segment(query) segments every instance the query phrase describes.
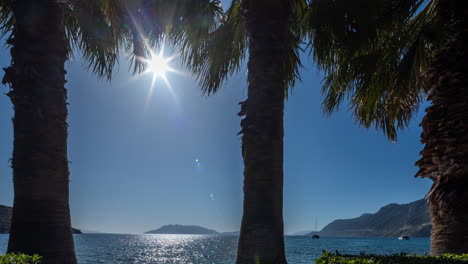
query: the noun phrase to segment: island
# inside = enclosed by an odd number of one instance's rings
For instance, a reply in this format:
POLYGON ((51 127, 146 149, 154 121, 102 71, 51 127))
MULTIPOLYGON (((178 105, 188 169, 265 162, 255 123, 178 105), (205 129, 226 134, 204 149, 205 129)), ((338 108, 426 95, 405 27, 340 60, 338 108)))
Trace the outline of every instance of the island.
POLYGON ((200 234, 207 235, 220 234, 220 233, 214 230, 205 228, 200 226, 186 225, 180 225, 174 224, 176 225, 165 225, 157 229, 148 231, 143 234, 200 234))

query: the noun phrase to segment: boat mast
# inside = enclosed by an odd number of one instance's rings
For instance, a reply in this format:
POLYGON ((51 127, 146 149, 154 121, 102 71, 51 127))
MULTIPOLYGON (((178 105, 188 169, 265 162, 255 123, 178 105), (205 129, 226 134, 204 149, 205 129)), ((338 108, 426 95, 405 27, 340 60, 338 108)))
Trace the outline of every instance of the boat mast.
POLYGON ((317 217, 316 215, 315 228, 315 233, 317 233, 317 217))

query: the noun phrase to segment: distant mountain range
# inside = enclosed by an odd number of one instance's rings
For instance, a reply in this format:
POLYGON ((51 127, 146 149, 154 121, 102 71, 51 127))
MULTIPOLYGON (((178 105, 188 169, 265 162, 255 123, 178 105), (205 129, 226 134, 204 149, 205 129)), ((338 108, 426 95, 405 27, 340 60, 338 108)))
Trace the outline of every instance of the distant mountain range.
MULTIPOLYGON (((352 219, 344 219, 336 220, 325 226, 318 234, 325 237, 395 237, 406 235, 412 237, 430 237, 431 225, 428 212, 428 207, 425 199, 420 200, 406 204, 390 204, 383 207, 377 212, 373 214, 368 213, 352 219)), ((183 225, 166 225, 156 229, 145 232, 145 234, 209 234, 232 235, 239 235, 239 231, 221 233, 214 230, 192 225, 187 226, 183 225)), ((0 205, 0 233, 8 233, 9 231, 12 209, 11 207, 0 205)), ((295 232, 291 235, 304 235, 310 236, 316 232, 295 232)), ((79 229, 73 229, 73 233, 81 233, 79 229)), ((82 233, 90 233, 94 231, 92 231, 82 233)))
POLYGON ((102 234, 103 232, 98 231, 94 230, 82 229, 81 227, 79 230, 84 234, 102 234))
POLYGON ((220 234, 220 233, 214 230, 205 228, 200 226, 194 226, 174 225, 166 225, 156 229, 145 232, 145 234, 220 234))
MULTIPOLYGON (((9 233, 10 229, 10 225, 12 214, 12 208, 7 206, 1 205, 0 206, 0 233, 9 233)), ((73 233, 76 234, 81 234, 82 232, 78 229, 72 228, 73 233)))
MULTIPOLYGON (((406 235, 412 237, 429 237, 431 230, 431 224, 428 212, 428 208, 426 200, 422 199, 417 201, 406 204, 397 204, 393 203, 383 207, 377 212, 373 214, 364 214, 357 218, 341 220, 335 220, 323 228, 319 233, 320 236, 339 237, 397 237, 402 235, 406 235)), ((315 232, 312 232, 305 235, 311 235, 315 232)))
POLYGON ((284 235, 293 236, 301 236, 306 235, 315 231, 311 230, 303 230, 305 231, 300 231, 286 234, 284 235))
POLYGON ((230 232, 223 232, 220 234, 225 235, 240 235, 240 231, 234 231, 230 232))

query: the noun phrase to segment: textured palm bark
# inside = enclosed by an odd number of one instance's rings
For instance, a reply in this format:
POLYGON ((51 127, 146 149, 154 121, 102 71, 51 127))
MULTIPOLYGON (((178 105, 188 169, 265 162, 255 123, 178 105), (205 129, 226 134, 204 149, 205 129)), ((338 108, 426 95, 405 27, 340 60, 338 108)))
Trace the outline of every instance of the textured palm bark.
POLYGON ((8 251, 42 255, 44 264, 77 264, 74 248, 69 209, 69 174, 67 152, 67 111, 64 64, 67 58, 67 45, 64 24, 63 9, 53 0, 17 0, 14 11, 16 19, 12 52, 12 66, 6 70, 4 81, 11 84, 9 95, 14 107, 14 139, 12 163, 14 188, 14 200, 11 229, 9 238, 8 251))
POLYGON ((433 179, 433 186, 427 196, 432 223, 431 246, 431 255, 439 255, 445 253, 468 253, 468 96, 468 52, 466 48, 468 44, 468 10, 466 6, 466 0, 439 0, 437 9, 440 19, 451 32, 453 38, 449 38, 445 46, 437 52, 436 59, 427 75, 430 86, 428 91, 431 104, 421 124, 423 128, 422 141, 425 145, 421 153, 422 158, 416 163, 420 168, 417 176, 433 179))
POLYGON ((284 67, 287 56, 285 45, 289 24, 290 1, 276 0, 244 0, 241 7, 249 40, 248 83, 248 99, 241 104, 241 111, 238 115, 246 117, 241 121, 242 145, 242 151, 244 162, 244 202, 243 213, 236 264, 251 264, 255 263, 270 264, 286 264, 284 246, 283 213, 283 119, 285 92, 288 84, 283 80, 284 67))

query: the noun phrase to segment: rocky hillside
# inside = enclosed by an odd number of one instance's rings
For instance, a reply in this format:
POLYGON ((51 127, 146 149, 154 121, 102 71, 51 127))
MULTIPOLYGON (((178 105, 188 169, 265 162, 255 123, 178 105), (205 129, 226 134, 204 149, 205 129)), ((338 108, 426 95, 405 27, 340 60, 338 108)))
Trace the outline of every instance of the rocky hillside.
POLYGON ((322 236, 347 237, 397 237, 402 235, 406 235, 412 237, 430 237, 431 226, 428 211, 428 207, 425 199, 406 204, 390 204, 383 207, 377 212, 373 214, 364 214, 357 218, 341 220, 336 220, 324 227, 319 234, 322 236))

